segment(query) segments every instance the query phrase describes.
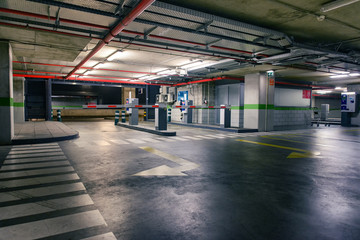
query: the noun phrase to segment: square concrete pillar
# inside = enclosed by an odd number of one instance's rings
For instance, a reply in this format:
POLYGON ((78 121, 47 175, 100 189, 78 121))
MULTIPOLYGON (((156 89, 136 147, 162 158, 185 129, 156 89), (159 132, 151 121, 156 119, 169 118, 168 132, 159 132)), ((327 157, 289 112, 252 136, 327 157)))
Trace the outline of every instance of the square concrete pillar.
POLYGON ((24 104, 25 100, 24 89, 24 84, 25 78, 20 77, 17 77, 13 78, 13 89, 14 109, 14 121, 20 123, 25 121, 25 113, 24 104))
POLYGON ((274 116, 273 112, 274 106, 274 90, 275 80, 272 72, 263 72, 259 73, 245 75, 244 105, 244 128, 254 129, 258 129, 258 131, 273 131, 273 122, 274 116))
POLYGON ((12 50, 9 42, 0 42, 0 144, 10 144, 12 139, 14 135, 14 113, 13 104, 14 106, 13 94, 12 59, 12 50))

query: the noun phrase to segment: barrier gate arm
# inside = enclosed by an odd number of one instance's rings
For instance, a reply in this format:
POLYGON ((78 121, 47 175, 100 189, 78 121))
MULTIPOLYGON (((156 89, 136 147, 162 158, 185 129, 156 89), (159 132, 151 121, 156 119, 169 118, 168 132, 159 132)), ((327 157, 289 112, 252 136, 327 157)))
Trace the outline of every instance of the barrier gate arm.
MULTIPOLYGON (((166 107, 165 103, 164 105, 83 105, 82 108, 85 109, 113 109, 132 108, 157 108, 166 107)), ((174 109, 188 109, 186 108, 193 109, 230 109, 231 107, 230 105, 210 106, 205 106, 185 105, 174 105, 170 107, 174 109)))

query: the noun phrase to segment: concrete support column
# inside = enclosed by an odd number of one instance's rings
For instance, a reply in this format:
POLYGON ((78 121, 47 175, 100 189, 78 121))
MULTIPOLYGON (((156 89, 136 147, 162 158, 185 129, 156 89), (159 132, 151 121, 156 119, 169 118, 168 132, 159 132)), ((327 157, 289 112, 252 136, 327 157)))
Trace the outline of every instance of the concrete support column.
POLYGON ((13 89, 14 109, 14 121, 20 123, 25 121, 25 111, 24 107, 25 97, 24 90, 25 78, 20 77, 16 77, 14 78, 13 79, 13 89))
POLYGON ((45 113, 45 120, 51 120, 52 104, 52 80, 50 79, 46 80, 45 81, 45 98, 46 96, 45 103, 46 108, 45 113))
POLYGON ((0 42, 0 144, 10 144, 12 139, 14 135, 14 113, 13 104, 14 106, 13 93, 12 60, 12 50, 9 42, 0 42))
POLYGON ((257 129, 260 131, 273 131, 274 112, 273 114, 274 106, 274 89, 275 81, 273 72, 262 72, 258 73, 245 75, 245 81, 244 104, 244 128, 257 129))

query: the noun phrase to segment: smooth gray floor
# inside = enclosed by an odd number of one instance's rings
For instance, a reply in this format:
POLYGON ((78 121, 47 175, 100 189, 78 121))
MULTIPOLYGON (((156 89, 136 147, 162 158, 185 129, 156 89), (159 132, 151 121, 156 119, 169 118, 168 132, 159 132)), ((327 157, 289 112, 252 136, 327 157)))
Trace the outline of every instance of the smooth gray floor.
MULTIPOLYGON (((94 220, 88 219, 98 225, 102 215, 109 229, 98 229, 94 234, 99 236, 112 233, 119 239, 360 239, 360 162, 358 157, 360 138, 360 128, 322 127, 312 129, 264 133, 227 133, 210 130, 171 126, 177 133, 177 137, 162 137, 115 126, 111 120, 99 122, 66 122, 68 126, 80 132, 80 138, 58 143, 80 180, 76 181, 67 180, 73 184, 83 183, 94 205, 90 213, 94 220)), ((51 165, 39 165, 45 161, 41 157, 39 161, 34 161, 34 168, 53 169, 51 165)), ((0 164, 10 151, 10 147, 0 147, 0 164)), ((88 228, 78 225, 74 231, 84 237, 84 231, 89 229, 93 231, 93 227, 88 228)), ((86 218, 83 211, 78 211, 75 217, 80 219, 86 218)), ((22 207, 27 206, 6 198, 5 203, 11 201, 22 207)), ((43 179, 45 183, 55 180, 48 176, 43 179)), ((70 172, 66 176, 66 180, 75 178, 70 172)), ((68 168, 62 165, 63 159, 59 159, 60 168, 68 168)), ((85 198, 80 200, 90 205, 89 199, 85 198)), ((33 223, 31 216, 26 219, 28 224, 33 223)), ((19 158, 19 166, 24 163, 24 158, 19 158)), ((54 190, 53 186, 48 186, 49 194, 54 190)), ((7 176, 13 170, 7 166, 7 176)), ((63 233, 59 236, 76 236, 63 233)), ((76 190, 82 186, 70 186, 76 190)), ((78 198, 71 200, 77 205, 78 198)), ((63 192, 80 191, 68 189, 63 192)), ((33 203, 27 199, 27 204, 33 203)))

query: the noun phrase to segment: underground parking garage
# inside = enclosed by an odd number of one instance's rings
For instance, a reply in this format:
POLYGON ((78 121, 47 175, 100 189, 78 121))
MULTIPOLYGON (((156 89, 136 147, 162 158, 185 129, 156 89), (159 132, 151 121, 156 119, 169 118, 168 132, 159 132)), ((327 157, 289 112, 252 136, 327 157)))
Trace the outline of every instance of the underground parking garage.
POLYGON ((359 39, 359 18, 360 2, 344 0, 307 2, 270 0, 249 1, 91 0, 87 1, 57 0, 2 0, 0 4, 0 239, 297 239, 358 239, 360 235, 359 199, 360 167, 358 156, 360 130, 359 99, 360 90, 359 39))

